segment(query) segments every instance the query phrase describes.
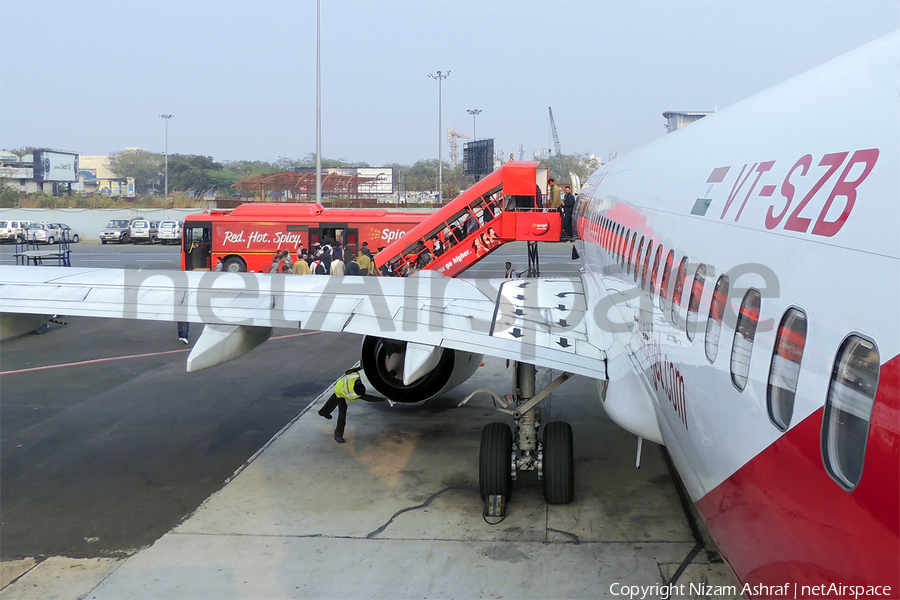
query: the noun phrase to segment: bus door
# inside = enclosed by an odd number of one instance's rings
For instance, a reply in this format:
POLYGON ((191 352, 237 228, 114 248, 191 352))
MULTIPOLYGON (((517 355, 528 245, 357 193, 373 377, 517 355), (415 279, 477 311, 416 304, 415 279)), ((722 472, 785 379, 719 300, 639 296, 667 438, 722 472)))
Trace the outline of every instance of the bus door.
POLYGON ((347 247, 349 236, 348 234, 352 233, 354 244, 358 244, 358 229, 348 229, 348 223, 320 223, 319 228, 309 228, 309 239, 310 247, 317 242, 323 244, 331 240, 339 241, 344 249, 347 247))
POLYGON ((354 228, 348 228, 343 231, 343 240, 344 260, 345 264, 349 260, 354 260, 359 247, 359 238, 358 229, 354 228))
POLYGON ((211 270, 211 250, 212 228, 211 222, 199 222, 194 221, 184 224, 183 233, 183 270, 211 270))

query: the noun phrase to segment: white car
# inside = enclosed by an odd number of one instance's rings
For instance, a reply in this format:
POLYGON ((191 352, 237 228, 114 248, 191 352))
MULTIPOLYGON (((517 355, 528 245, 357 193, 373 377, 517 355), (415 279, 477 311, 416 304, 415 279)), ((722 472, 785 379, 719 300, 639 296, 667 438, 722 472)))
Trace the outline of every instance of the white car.
POLYGON ((142 242, 147 242, 154 245, 158 240, 158 233, 157 222, 144 219, 136 219, 131 222, 129 235, 131 239, 132 244, 138 244, 142 242))
POLYGON ((163 221, 160 221, 158 227, 158 238, 163 245, 170 243, 180 243, 182 236, 182 223, 174 220, 167 220, 163 221))
POLYGON ((77 233, 65 224, 56 222, 43 222, 29 224, 23 233, 26 240, 31 242, 53 244, 65 241, 76 243, 81 239, 77 233))
POLYGON ((24 237, 24 231, 27 226, 31 224, 31 221, 23 220, 0 220, 0 241, 15 241, 19 238, 24 237))

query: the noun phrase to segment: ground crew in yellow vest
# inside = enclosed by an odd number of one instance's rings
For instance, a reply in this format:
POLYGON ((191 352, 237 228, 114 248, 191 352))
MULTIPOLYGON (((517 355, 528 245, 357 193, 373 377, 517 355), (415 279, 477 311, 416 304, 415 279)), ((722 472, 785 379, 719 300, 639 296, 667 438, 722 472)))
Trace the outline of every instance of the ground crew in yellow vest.
POLYGON ((334 392, 325 404, 317 413, 324 418, 331 419, 333 410, 337 407, 339 412, 334 434, 334 440, 338 443, 344 443, 343 435, 346 422, 347 406, 347 400, 352 402, 360 398, 369 402, 376 402, 382 399, 367 395, 365 385, 361 382, 359 372, 360 368, 355 368, 348 371, 335 383, 334 392))

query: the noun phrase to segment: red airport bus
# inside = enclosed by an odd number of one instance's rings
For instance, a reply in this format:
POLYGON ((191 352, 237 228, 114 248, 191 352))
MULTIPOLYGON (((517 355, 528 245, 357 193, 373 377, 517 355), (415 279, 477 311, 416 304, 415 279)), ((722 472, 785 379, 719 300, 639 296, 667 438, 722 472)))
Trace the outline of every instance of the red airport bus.
POLYGON ((341 241, 347 256, 354 256, 366 241, 374 254, 379 247, 386 246, 398 239, 428 216, 431 212, 395 212, 379 209, 327 209, 316 203, 292 204, 251 204, 241 205, 230 211, 211 211, 188 216, 184 223, 182 245, 182 270, 210 270, 222 258, 226 270, 233 272, 269 272, 276 250, 288 249, 294 257, 299 244, 308 249, 321 240, 330 237, 341 241))

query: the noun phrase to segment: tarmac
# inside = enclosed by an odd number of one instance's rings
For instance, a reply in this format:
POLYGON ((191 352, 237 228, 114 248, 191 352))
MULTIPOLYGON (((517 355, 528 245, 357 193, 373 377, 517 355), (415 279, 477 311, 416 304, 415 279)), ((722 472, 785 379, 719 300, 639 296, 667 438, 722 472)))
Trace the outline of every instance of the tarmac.
MULTIPOLYGON (((558 389, 542 408, 542 421, 568 420, 574 428, 576 460, 576 500, 570 505, 547 505, 533 472, 518 476, 505 520, 491 525, 482 516, 477 470, 480 428, 498 417, 486 395, 479 395, 462 408, 455 406, 466 394, 479 388, 508 389, 513 374, 503 361, 489 358, 473 379, 443 397, 414 407, 357 402, 350 406, 345 445, 332 442, 332 424, 315 413, 327 397, 328 389, 185 520, 150 546, 125 559, 48 559, 36 564, 23 561, 18 571, 5 574, 16 582, 0 591, 0 598, 124 599, 141 598, 579 598, 620 597, 622 586, 661 586, 698 545, 660 448, 645 443, 640 468, 635 468, 636 439, 613 424, 602 411, 595 382, 575 377, 558 389)), ((708 551, 693 557, 691 578, 731 583, 722 564, 710 563, 708 551)))

